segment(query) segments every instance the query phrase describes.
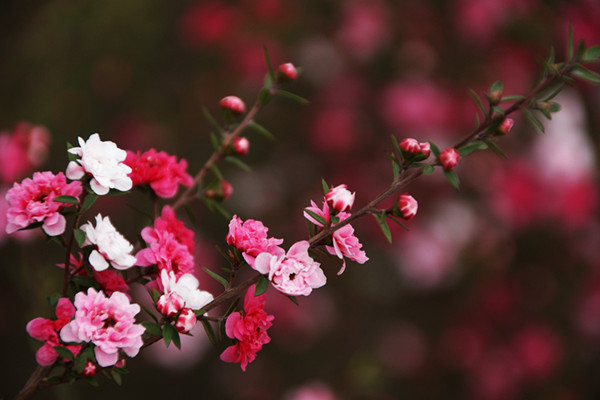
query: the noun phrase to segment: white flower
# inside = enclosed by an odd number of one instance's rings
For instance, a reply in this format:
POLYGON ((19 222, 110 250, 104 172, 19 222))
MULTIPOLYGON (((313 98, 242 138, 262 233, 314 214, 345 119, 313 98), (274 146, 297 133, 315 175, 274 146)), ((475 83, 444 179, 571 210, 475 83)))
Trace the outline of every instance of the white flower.
POLYGON ((80 179, 87 173, 91 175, 92 179, 90 183, 91 188, 96 194, 101 195, 107 194, 111 188, 122 191, 126 191, 132 189, 132 181, 128 174, 133 170, 123 162, 127 155, 126 151, 118 148, 114 142, 110 141, 101 141, 98 134, 94 132, 86 142, 80 137, 77 138, 81 147, 74 147, 68 150, 70 153, 78 155, 80 159, 76 161, 72 161, 67 165, 66 175, 69 179, 76 180, 80 179))
POLYGON ((115 269, 124 270, 133 266, 136 262, 136 257, 131 254, 133 247, 115 228, 110 221, 109 217, 103 217, 99 213, 96 217, 96 225, 95 229, 90 221, 83 225, 79 228, 86 234, 86 239, 82 245, 82 247, 90 244, 95 246, 89 257, 89 261, 96 271, 101 271, 107 269, 110 263, 115 269))
POLYGON ((172 292, 177 293, 185 301, 185 307, 195 310, 199 310, 204 306, 212 301, 214 298, 209 292, 200 290, 198 289, 199 283, 197 279, 193 275, 188 273, 184 274, 177 279, 173 271, 167 272, 164 268, 161 272, 161 282, 162 282, 165 294, 172 292))

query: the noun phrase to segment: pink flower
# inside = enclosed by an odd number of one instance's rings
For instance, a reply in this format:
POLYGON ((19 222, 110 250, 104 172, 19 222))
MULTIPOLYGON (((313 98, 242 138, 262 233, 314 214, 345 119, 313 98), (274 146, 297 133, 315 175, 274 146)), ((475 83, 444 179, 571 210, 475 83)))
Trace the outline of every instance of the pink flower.
POLYGON ((417 214, 418 205, 417 201, 410 195, 407 192, 399 196, 398 207, 404 219, 409 220, 413 218, 417 214))
POLYGON ((461 158, 457 150, 453 148, 447 148, 441 152, 438 158, 445 171, 450 171, 459 164, 461 158))
POLYGON ((60 338, 65 342, 79 343, 84 342, 95 344, 95 354, 98 364, 103 367, 112 366, 118 361, 120 348, 130 357, 135 357, 143 343, 141 337, 145 330, 143 326, 135 323, 135 316, 140 310, 140 305, 130 303, 126 295, 120 292, 115 292, 108 299, 102 291, 98 292, 93 288, 89 288, 87 294, 80 292, 76 294, 74 303, 76 310, 75 319, 64 326, 60 332, 60 338))
POLYGON ((355 197, 355 193, 351 193, 347 188, 346 184, 343 184, 330 189, 325 196, 325 200, 329 206, 338 211, 349 211, 353 205, 355 197))
POLYGON ((75 308, 68 298, 59 298, 55 312, 57 319, 53 320, 39 317, 32 320, 27 324, 26 329, 29 335, 35 339, 46 342, 41 346, 36 353, 36 360, 40 366, 48 366, 54 364, 59 356, 54 347, 59 345, 68 348, 75 356, 79 351, 81 346, 65 346, 61 344, 58 333, 71 319, 75 314, 75 308))
POLYGON ((226 96, 220 100, 219 104, 225 109, 230 111, 235 114, 242 114, 246 111, 246 106, 244 102, 240 98, 236 96, 226 96))
POLYGON ((229 232, 226 237, 227 243, 241 251, 245 260, 250 266, 254 268, 254 262, 257 255, 263 252, 267 252, 276 255, 280 255, 286 252, 277 245, 283 244, 283 239, 269 238, 267 236, 268 228, 265 227, 262 222, 250 219, 244 221, 235 215, 229 223, 229 232))
POLYGON ((330 219, 330 213, 328 204, 324 201, 322 209, 319 209, 311 199, 311 207, 307 207, 303 213, 305 218, 314 224, 321 227, 325 226, 306 211, 309 211, 321 217, 326 223, 328 226, 330 219))
POLYGON ((312 289, 324 286, 326 282, 326 278, 319 264, 312 259, 308 253, 309 243, 306 241, 301 241, 296 243, 288 250, 287 254, 278 256, 265 252, 258 255, 255 261, 254 269, 263 274, 268 274, 269 279, 275 288, 284 294, 293 296, 298 295, 308 296, 312 291, 312 289))
POLYGON ((141 231, 142 237, 150 247, 140 250, 136 255, 137 261, 137 265, 142 266, 157 265, 160 270, 172 271, 178 277, 186 273, 193 273, 194 269, 194 259, 188 248, 177 240, 174 234, 166 230, 147 227, 141 231))
MULTIPOLYGON (((163 269, 160 274, 160 283, 165 294, 161 298, 166 297, 164 301, 174 312, 168 313, 164 312, 159 309, 162 313, 168 316, 172 316, 185 307, 195 310, 199 310, 215 298, 210 293, 206 291, 199 290, 199 282, 192 274, 188 273, 184 274, 177 278, 172 270, 168 272, 163 269)), ((159 303, 161 302, 159 298, 159 303)))
POLYGON ((220 356, 222 361, 240 363, 241 370, 245 371, 248 364, 256 358, 256 353, 261 350, 263 345, 270 342, 270 338, 266 332, 272 325, 273 316, 267 314, 264 310, 264 306, 266 299, 266 294, 255 296, 255 285, 251 285, 247 290, 244 302, 244 313, 236 312, 229 315, 226 322, 226 333, 228 337, 237 341, 234 345, 229 346, 220 356))
POLYGON ((34 168, 42 164, 47 155, 50 139, 50 135, 48 131, 45 127, 31 124, 27 122, 21 122, 16 124, 12 132, 4 132, 0 133, 0 182, 11 183, 20 178, 34 168))
POLYGON ((179 184, 190 187, 194 182, 193 178, 186 172, 187 166, 187 162, 184 158, 178 162, 175 156, 171 156, 163 151, 157 152, 153 148, 143 153, 127 151, 127 157, 124 162, 127 166, 131 167, 132 171, 129 175, 134 185, 149 184, 152 190, 161 198, 170 198, 176 195, 179 184))
POLYGON ((27 178, 20 183, 15 183, 7 193, 6 198, 10 205, 7 215, 8 222, 6 228, 6 233, 12 233, 33 223, 43 222, 42 229, 50 236, 56 236, 64 233, 66 222, 65 217, 59 213, 67 204, 53 201, 57 196, 68 195, 78 198, 82 190, 81 182, 74 182, 67 184, 64 174, 60 172, 55 176, 52 172, 47 171, 33 173, 33 179, 27 178))
POLYGON ((183 222, 177 219, 173 210, 170 206, 166 205, 162 210, 161 216, 155 220, 154 225, 155 229, 167 231, 173 235, 176 241, 186 246, 188 250, 191 254, 194 254, 195 243, 194 240, 194 232, 185 226, 183 222))
MULTIPOLYGON (((332 234, 333 246, 326 246, 327 251, 331 254, 336 256, 344 261, 342 267, 338 272, 338 275, 342 274, 346 266, 345 258, 355 261, 362 264, 369 260, 365 252, 361 249, 362 245, 354 234, 354 229, 349 223, 337 230, 332 234)), ((341 212, 338 215, 340 222, 351 216, 347 213, 341 212)))
POLYGON ((175 326, 178 332, 183 333, 189 333, 194 327, 197 321, 197 318, 193 310, 189 308, 184 308, 179 315, 176 321, 175 326))

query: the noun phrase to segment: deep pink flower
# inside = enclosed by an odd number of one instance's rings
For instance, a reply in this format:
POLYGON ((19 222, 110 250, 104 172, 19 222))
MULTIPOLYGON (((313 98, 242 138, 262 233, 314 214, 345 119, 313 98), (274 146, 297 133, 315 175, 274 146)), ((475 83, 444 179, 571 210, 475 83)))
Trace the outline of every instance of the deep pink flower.
POLYGON ((135 357, 143 343, 141 337, 145 330, 143 326, 135 323, 135 316, 140 310, 140 306, 136 304, 131 304, 126 295, 120 292, 115 292, 108 299, 102 291, 98 292, 93 288, 89 288, 87 294, 80 292, 76 294, 74 303, 76 310, 75 319, 64 326, 60 332, 60 338, 65 342, 92 342, 95 346, 95 354, 98 364, 103 367, 112 366, 118 361, 120 348, 130 357, 135 357))
POLYGON ((63 195, 73 196, 78 198, 82 190, 81 182, 72 182, 67 184, 65 176, 61 171, 56 176, 52 172, 47 171, 33 173, 33 179, 27 178, 20 183, 15 183, 7 193, 6 198, 10 205, 7 215, 6 233, 11 233, 26 227, 35 222, 43 222, 42 229, 50 236, 56 236, 64 233, 66 221, 64 216, 59 213, 68 204, 52 201, 57 197, 63 195))
POLYGON ((407 193, 405 193, 399 196, 398 207, 404 219, 409 220, 413 218, 416 214, 418 209, 418 204, 416 200, 412 196, 407 193))
POLYGON ((229 338, 237 340, 235 344, 228 347, 220 356, 221 360, 225 362, 229 362, 240 363, 241 370, 245 371, 248 364, 256 358, 256 353, 261 350, 263 345, 270 342, 270 338, 267 333, 268 328, 272 326, 272 321, 275 317, 267 314, 264 310, 264 306, 266 299, 266 294, 255 296, 255 285, 251 285, 247 290, 244 302, 244 307, 245 313, 235 312, 229 315, 226 322, 226 333, 229 338))
POLYGON ((168 231, 173 234, 176 240, 180 243, 186 246, 191 254, 194 254, 195 245, 194 238, 194 232, 185 226, 184 222, 177 219, 173 210, 170 206, 166 205, 162 210, 161 216, 155 220, 154 225, 155 229, 168 231))
POLYGON ((355 197, 355 193, 350 192, 345 184, 342 184, 330 189, 325 196, 325 200, 330 207, 338 211, 349 211, 353 205, 355 197))
POLYGON ((52 320, 40 317, 33 319, 27 324, 26 329, 29 335, 33 338, 45 342, 43 346, 39 348, 36 354, 36 361, 43 366, 48 366, 54 364, 59 356, 54 347, 59 345, 68 348, 75 356, 79 351, 81 346, 65 346, 60 342, 58 333, 71 319, 75 314, 75 308, 68 298, 60 298, 57 304, 55 313, 57 318, 56 320, 52 320))
POLYGON ((129 175, 133 182, 133 185, 148 184, 158 197, 169 198, 174 197, 177 192, 179 184, 190 187, 193 183, 193 178, 186 171, 188 162, 184 159, 177 161, 176 157, 170 155, 163 151, 158 152, 153 148, 143 153, 137 152, 127 151, 127 157, 124 163, 130 167, 132 171, 129 175))
POLYGON ((31 124, 27 122, 21 122, 16 124, 12 132, 0 132, 0 182, 10 183, 20 178, 39 165, 46 159, 50 140, 50 135, 48 131, 45 127, 31 124))
POLYGON ((89 378, 90 377, 94 376, 97 370, 97 365, 90 361, 87 361, 83 371, 82 373, 84 376, 89 378))
POLYGON ((269 238, 267 236, 268 228, 265 227, 262 222, 250 219, 244 221, 234 215, 229 224, 229 232, 226 237, 227 244, 235 247, 243 253, 243 257, 250 266, 254 268, 254 262, 257 255, 263 252, 267 252, 276 255, 280 255, 286 252, 277 245, 283 244, 283 239, 269 238))
POLYGON ((186 273, 194 273, 194 259, 187 246, 177 241, 175 235, 166 230, 158 229, 150 227, 145 227, 141 233, 142 237, 150 247, 140 250, 136 255, 137 261, 137 265, 142 266, 157 265, 160 270, 172 271, 178 277, 186 273))
MULTIPOLYGON (((355 261, 362 264, 369 260, 365 252, 361 249, 362 245, 354 234, 354 229, 349 223, 334 232, 332 235, 333 242, 333 246, 326 246, 327 252, 340 258, 343 262, 342 268, 338 271, 338 275, 342 274, 345 269, 346 263, 345 258, 355 261)), ((342 212, 338 214, 340 222, 344 220, 350 216, 350 214, 342 212)))
POLYGON ((263 274, 268 274, 269 279, 275 288, 284 294, 293 296, 298 295, 308 296, 312 291, 312 289, 324 286, 326 282, 326 278, 321 268, 319 263, 314 261, 308 253, 309 243, 306 241, 300 241, 291 246, 287 254, 278 256, 270 253, 262 253, 257 256, 255 262, 254 269, 263 274))
POLYGON ((438 158, 445 171, 450 171, 459 164, 461 158, 457 150, 453 148, 447 148, 441 152, 438 158))

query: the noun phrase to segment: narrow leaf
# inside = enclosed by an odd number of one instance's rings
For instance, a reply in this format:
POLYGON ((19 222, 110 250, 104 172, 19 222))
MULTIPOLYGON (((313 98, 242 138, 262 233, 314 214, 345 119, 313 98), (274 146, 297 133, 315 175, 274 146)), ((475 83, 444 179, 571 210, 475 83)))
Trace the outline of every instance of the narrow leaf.
POLYGON ((274 81, 275 77, 275 76, 273 68, 271 61, 269 52, 266 46, 264 46, 264 51, 265 61, 268 69, 268 73, 272 80, 273 79, 274 81))
POLYGON ((74 356, 72 352, 67 348, 62 346, 54 346, 54 350, 58 353, 59 356, 66 359, 70 361, 74 361, 74 356))
POLYGON ((85 198, 82 205, 80 213, 81 212, 82 213, 88 210, 95 202, 98 198, 99 197, 98 195, 94 193, 89 193, 85 198))
POLYGON ((162 331, 165 344, 168 347, 173 339, 175 335, 179 335, 176 329, 173 325, 169 324, 165 324, 162 331))
POLYGON ((568 36, 567 47, 567 53, 568 59, 572 59, 574 54, 574 46, 573 29, 571 23, 569 26, 568 36))
POLYGON ((409 230, 403 222, 393 216, 390 215, 389 217, 392 221, 396 223, 400 226, 407 231, 409 230))
POLYGON ((80 247, 82 246, 86 239, 86 235, 84 231, 78 228, 73 230, 73 234, 77 242, 80 247))
POLYGON ((541 123, 537 117, 535 117, 531 111, 527 109, 522 109, 522 111, 528 121, 535 127, 543 133, 545 132, 543 124, 541 123))
POLYGON ((156 323, 148 321, 140 323, 146 328, 146 332, 153 335, 158 335, 160 336, 162 331, 161 330, 160 326, 156 323))
POLYGON ((225 156, 225 160, 231 163, 248 172, 252 171, 251 167, 241 160, 239 158, 231 156, 227 156, 226 158, 225 156))
POLYGON ((287 296, 294 304, 298 306, 299 304, 297 298, 294 296, 287 296))
POLYGON ((200 322, 201 322, 210 341, 213 345, 216 345, 217 343, 216 337, 212 326, 209 321, 203 318, 199 318, 200 322))
POLYGON ((593 83, 600 84, 600 74, 597 73, 588 69, 581 65, 578 65, 572 70, 571 75, 572 75, 593 83))
POLYGON ((300 96, 285 90, 278 89, 277 91, 276 89, 276 94, 277 94, 304 105, 309 105, 310 101, 300 96))
MULTIPOLYGON (((146 307, 140 304, 140 307, 156 322, 158 322, 158 318, 154 315, 155 314, 146 307)), ((158 334, 160 334, 159 332, 158 334)), ((148 332, 148 329, 147 330, 148 332)))
POLYGON ((426 164, 423 168, 423 173, 427 175, 432 174, 434 171, 434 167, 430 164, 426 164))
POLYGON ((200 267, 211 277, 225 287, 223 288, 227 288, 229 287, 229 283, 226 279, 214 272, 203 266, 200 267))
POLYGON ((251 121, 248 125, 248 127, 254 130, 263 136, 269 139, 274 139, 274 135, 261 125, 255 122, 256 121, 251 121))
POLYGON ((120 374, 115 369, 111 369, 110 373, 112 378, 115 382, 117 385, 121 386, 122 382, 122 379, 120 374))
POLYGON ((395 180, 397 179, 400 173, 400 167, 397 161, 396 160, 392 160, 393 178, 395 180))
POLYGON ((392 238, 390 229, 388 225, 387 224, 385 215, 379 214, 374 214, 374 216, 377 221, 382 232, 390 244, 392 243, 392 238))
POLYGON ((219 150, 220 146, 220 143, 216 135, 212 132, 210 134, 210 138, 213 149, 215 152, 219 150))
POLYGON ((267 289, 269 284, 269 281, 267 277, 263 275, 261 275, 261 276, 256 284, 254 296, 258 296, 266 292, 267 289))
POLYGON ((260 90, 258 97, 258 101, 261 105, 265 105, 269 102, 271 98, 271 94, 269 89, 268 88, 264 88, 260 90))
POLYGON ((504 152, 494 141, 487 139, 483 139, 483 140, 488 146, 488 147, 498 155, 503 158, 506 159, 508 158, 506 154, 504 152))
POLYGON ((484 116, 487 115, 487 110, 484 105, 480 98, 474 90, 470 89, 469 88, 469 93, 472 98, 484 116))
POLYGON ((459 180, 458 176, 454 171, 450 170, 451 171, 444 171, 444 174, 449 183, 456 189, 458 190, 459 188, 459 180))
POLYGON ((77 372, 82 373, 85 368, 86 363, 87 359, 85 355, 83 353, 79 353, 75 358, 74 363, 74 367, 77 372))
POLYGON ((600 45, 594 45, 596 46, 592 46, 585 50, 583 57, 582 56, 583 61, 590 62, 598 61, 600 57, 600 45))
POLYGON ((483 150, 487 149, 487 145, 485 143, 478 141, 474 141, 458 149, 459 153, 461 157, 464 157, 478 150, 483 150))
POLYGON ((221 133, 223 132, 223 129, 210 113, 206 107, 202 107, 202 112, 204 116, 212 127, 218 132, 221 133))
POLYGON ((322 178, 322 186, 324 195, 326 195, 327 194, 329 190, 329 186, 325 180, 326 179, 322 178))
POLYGON ((323 226, 327 226, 327 221, 321 216, 310 210, 306 209, 304 211, 323 226))
POLYGON ((85 379, 90 385, 95 387, 99 387, 99 383, 97 381, 94 377, 86 377, 85 379))
POLYGON ((492 94, 497 91, 499 91, 501 94, 503 90, 503 85, 501 81, 497 81, 493 83, 490 88, 490 94, 492 94))
POLYGON ((439 148, 433 141, 429 141, 430 145, 430 148, 433 154, 437 157, 439 157, 440 153, 440 149, 439 148))
POLYGON ((80 202, 79 201, 76 197, 68 195, 61 195, 56 197, 52 200, 55 202, 71 204, 77 204, 80 202))
POLYGON ((514 102, 521 101, 525 99, 525 97, 521 95, 508 95, 510 96, 505 96, 499 101, 502 102, 514 102))

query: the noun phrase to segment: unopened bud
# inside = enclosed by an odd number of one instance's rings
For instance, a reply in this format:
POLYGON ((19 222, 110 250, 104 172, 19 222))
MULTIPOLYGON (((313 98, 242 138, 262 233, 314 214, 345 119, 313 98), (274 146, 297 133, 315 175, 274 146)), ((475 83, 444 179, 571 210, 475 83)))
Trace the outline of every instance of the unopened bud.
POLYGON ((185 303, 181 296, 176 293, 172 292, 167 294, 163 294, 159 299, 156 304, 158 311, 164 315, 168 317, 173 317, 184 307, 185 303))
POLYGON ((453 148, 447 148, 441 152, 438 158, 444 170, 449 171, 459 164, 461 158, 457 150, 453 148))
POLYGON ((225 109, 230 111, 235 114, 242 114, 246 111, 246 106, 244 102, 240 98, 236 96, 227 96, 220 100, 219 104, 225 109))
POLYGON ((350 210, 354 202, 355 197, 355 193, 351 193, 348 189, 347 191, 347 185, 343 184, 329 190, 325 196, 325 199, 329 206, 334 209, 341 212, 345 212, 350 210))
POLYGON ((511 118, 507 118, 503 120, 498 129, 498 132, 501 134, 505 135, 509 133, 512 128, 514 124, 514 122, 511 118))
POLYGON ((400 195, 398 203, 398 209, 402 218, 408 220, 412 219, 417 213, 418 207, 418 203, 412 196, 407 193, 403 193, 405 194, 400 195))
POLYGON ((284 63, 279 66, 277 70, 277 80, 278 82, 285 81, 292 81, 297 79, 298 73, 298 72, 295 66, 291 63, 284 63))
POLYGON ((96 364, 90 361, 87 361, 85 365, 84 369, 82 373, 84 376, 89 378, 95 375, 97 368, 96 364))
POLYGON ((500 101, 502 97, 502 91, 498 89, 490 93, 490 95, 489 100, 491 104, 498 104, 500 101))
POLYGON ((222 196, 222 200, 224 200, 228 198, 233 192, 233 187, 228 181, 222 180, 221 179, 222 196))
POLYGON ((410 161, 421 161, 429 157, 430 153, 430 146, 428 142, 419 143, 416 139, 410 138, 406 138, 400 142, 400 147, 404 158, 410 161))
POLYGON ((239 155, 246 155, 249 151, 250 143, 248 139, 244 137, 237 137, 233 139, 232 144, 234 152, 239 155))
POLYGON ((194 327, 197 321, 195 313, 189 308, 184 308, 179 315, 176 322, 175 327, 179 333, 189 333, 194 327))
POLYGON ((204 195, 207 198, 212 199, 218 201, 222 201, 228 198, 233 192, 233 186, 228 182, 224 180, 219 181, 219 182, 212 184, 209 188, 205 190, 204 195))

